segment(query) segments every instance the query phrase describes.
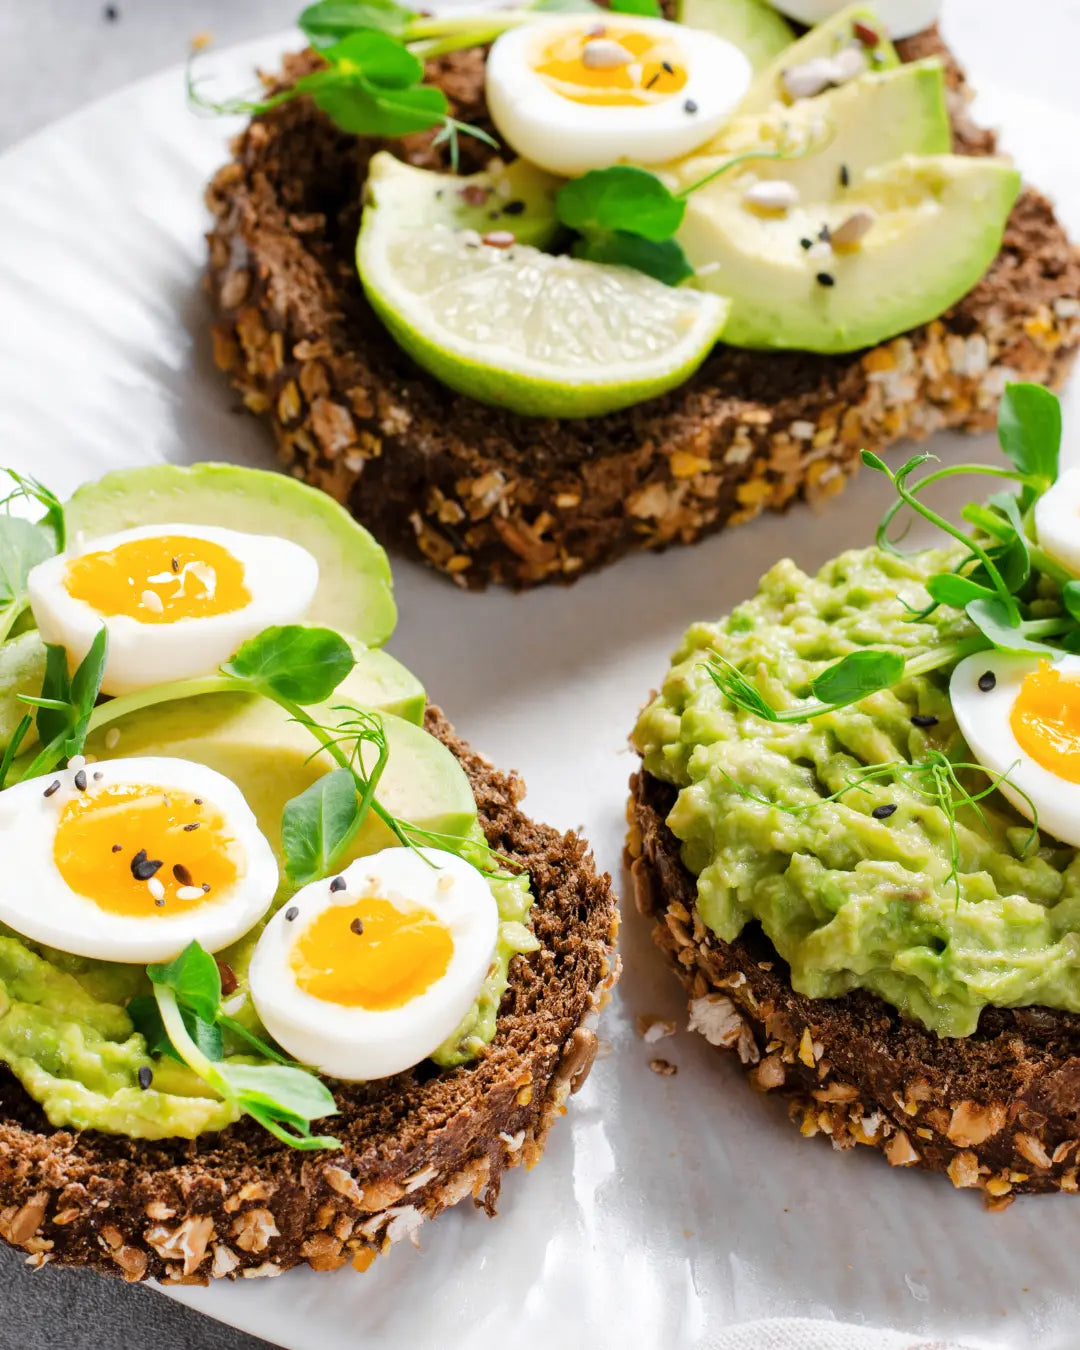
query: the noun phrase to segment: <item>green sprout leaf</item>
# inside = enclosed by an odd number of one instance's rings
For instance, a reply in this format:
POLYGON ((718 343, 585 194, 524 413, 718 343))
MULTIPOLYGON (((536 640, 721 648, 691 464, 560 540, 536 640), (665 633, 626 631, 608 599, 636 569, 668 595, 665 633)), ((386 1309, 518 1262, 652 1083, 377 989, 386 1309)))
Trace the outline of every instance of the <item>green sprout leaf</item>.
POLYGON ((169 963, 148 965, 147 973, 152 983, 171 989, 177 996, 178 1000, 207 1022, 214 1022, 218 1014, 221 997, 221 984, 220 973, 215 958, 194 940, 179 956, 169 963))
POLYGON ((610 7, 612 12, 638 15, 653 18, 662 18, 662 12, 661 7, 657 0, 611 0, 610 7))
POLYGON ((81 752, 88 734, 106 664, 108 641, 107 630, 103 625, 98 631, 87 653, 69 680, 66 650, 57 644, 46 644, 46 671, 40 696, 19 695, 21 701, 37 708, 37 728, 43 747, 23 774, 22 778, 32 778, 57 766, 60 762, 81 752))
POLYGON ((993 599, 994 592, 965 576, 949 573, 936 575, 930 578, 927 584, 927 591, 936 604, 943 604, 963 611, 971 601, 993 599))
POLYGON ((1058 473, 1062 426, 1060 402, 1054 394, 1041 386, 1028 383, 1014 383, 1007 385, 999 406, 998 419, 998 436, 1003 451, 1020 473, 1041 478, 1046 488, 1057 480, 1058 473))
POLYGON ((1027 625, 1013 623, 1011 614, 996 595, 991 598, 980 598, 972 600, 965 606, 965 611, 972 622, 993 647, 1006 652, 1029 652, 1057 658, 1059 654, 1057 650, 1043 643, 1031 640, 1025 633, 1027 625))
POLYGON ((332 46, 357 30, 376 30, 398 38, 403 37, 409 26, 418 16, 416 12, 405 8, 389 0, 323 0, 307 7, 298 18, 298 26, 314 47, 332 46))
POLYGON ((233 658, 222 667, 223 673, 252 686, 255 690, 302 705, 325 702, 356 664, 349 643, 339 633, 329 629, 290 625, 268 628, 242 646, 233 658))
POLYGON ((835 707, 857 702, 871 694, 894 685, 903 677, 905 659, 897 653, 867 649, 853 652, 825 671, 814 680, 811 687, 814 697, 835 707))
POLYGON ((298 796, 289 801, 284 808, 282 824, 282 841, 289 880, 298 887, 330 874, 355 834, 361 820, 356 783, 351 769, 339 768, 324 775, 298 796))
POLYGON ((621 230, 655 242, 668 240, 679 228, 685 213, 685 203, 673 195, 657 176, 643 169, 630 166, 616 166, 606 169, 590 171, 562 187, 556 197, 556 213, 563 224, 583 234, 591 236, 621 230))
POLYGON ((19 500, 33 503, 41 508, 43 513, 36 523, 39 529, 46 529, 52 535, 52 547, 49 552, 63 552, 66 545, 66 523, 64 506, 55 494, 32 476, 22 474, 10 468, 1 470, 15 485, 0 501, 0 508, 10 514, 12 504, 19 500))
POLYGON ((694 269, 690 266, 682 246, 672 239, 653 241, 620 230, 609 234, 594 236, 584 236, 576 241, 572 247, 573 256, 589 261, 633 268, 667 285, 674 286, 693 275, 694 269))

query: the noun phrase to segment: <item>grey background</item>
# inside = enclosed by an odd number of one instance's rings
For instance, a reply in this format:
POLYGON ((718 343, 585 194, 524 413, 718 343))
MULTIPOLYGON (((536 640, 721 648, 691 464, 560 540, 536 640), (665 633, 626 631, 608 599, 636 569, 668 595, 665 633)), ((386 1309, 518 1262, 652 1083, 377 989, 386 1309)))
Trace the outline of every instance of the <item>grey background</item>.
MULTIPOLYGON (((222 46, 290 26, 301 7, 299 0, 115 0, 115 19, 106 17, 107 6, 97 0, 0 0, 0 150, 86 103, 154 71, 183 60, 190 36, 207 29, 222 46)), ((186 1310, 150 1290, 89 1274, 47 1268, 38 1275, 26 1269, 20 1256, 0 1251, 0 1350, 181 1350, 259 1350, 267 1344, 186 1310)))

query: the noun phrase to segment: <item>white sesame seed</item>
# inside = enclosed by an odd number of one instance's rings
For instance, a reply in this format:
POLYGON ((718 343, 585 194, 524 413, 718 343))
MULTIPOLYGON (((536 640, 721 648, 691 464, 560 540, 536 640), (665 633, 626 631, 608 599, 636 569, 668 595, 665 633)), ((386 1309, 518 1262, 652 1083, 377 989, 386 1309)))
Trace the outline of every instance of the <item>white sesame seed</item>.
POLYGON ((72 772, 76 772, 85 766, 86 760, 84 756, 78 754, 70 757, 68 763, 68 767, 72 772))
POLYGON ((164 898, 165 894, 165 889, 163 884, 155 875, 147 880, 147 887, 152 897, 156 900, 160 900, 164 898))
POLYGON ((598 38, 587 41, 582 50, 582 64, 589 69, 613 69, 629 65, 633 60, 633 54, 619 42, 604 38, 598 38))
POLYGON ((141 593, 140 602, 142 607, 151 612, 157 614, 163 613, 164 607, 161 597, 154 591, 147 589, 141 593))
POLYGON ((743 194, 744 205, 761 210, 780 213, 786 213, 798 205, 800 198, 799 190, 790 182, 783 180, 772 180, 766 179, 753 184, 743 194))
POLYGON ((110 750, 114 749, 120 741, 120 730, 116 727, 111 727, 107 732, 105 738, 105 747, 110 750))
POLYGON ((696 269, 695 275, 701 277, 711 275, 721 270, 722 264, 718 261, 713 260, 704 264, 696 269))
POLYGON ((178 888, 176 895, 177 899, 186 902, 201 900, 204 896, 204 892, 200 886, 187 886, 178 888))
POLYGON ((454 884, 454 877, 448 873, 444 873, 438 878, 437 885, 437 889, 441 891, 447 891, 453 888, 454 884))
POLYGON ((810 249, 806 251, 806 256, 812 260, 819 260, 828 259, 833 256, 833 250, 831 244, 824 240, 817 240, 812 245, 810 249))

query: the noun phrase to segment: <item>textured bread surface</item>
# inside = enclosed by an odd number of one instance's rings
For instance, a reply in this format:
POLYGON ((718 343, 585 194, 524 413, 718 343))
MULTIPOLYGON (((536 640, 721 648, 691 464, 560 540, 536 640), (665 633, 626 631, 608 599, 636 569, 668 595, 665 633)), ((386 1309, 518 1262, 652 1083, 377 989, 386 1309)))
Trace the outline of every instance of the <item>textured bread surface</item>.
POLYGON ((591 1016, 605 1000, 618 972, 613 948, 618 912, 608 876, 599 875, 583 841, 533 822, 518 809, 523 784, 472 753, 436 709, 429 709, 427 726, 455 752, 473 784, 483 828, 491 845, 528 870, 535 898, 531 922, 541 950, 513 960, 494 1041, 478 1061, 444 1072, 427 1063, 385 1081, 334 1087, 340 1114, 325 1123, 344 1145, 338 1152, 302 1153, 282 1145, 249 1121, 194 1141, 145 1142, 95 1133, 54 1130, 11 1074, 0 1066, 0 1238, 26 1251, 33 1267, 55 1260, 139 1280, 202 1283, 213 1277, 266 1277, 302 1263, 328 1271, 352 1261, 362 1270, 389 1243, 414 1235, 421 1222, 469 1196, 493 1215, 504 1169, 539 1159, 548 1129, 589 1073, 597 1045, 591 1016))
POLYGON ((676 790, 642 771, 630 783, 628 854, 638 910, 653 923, 653 937, 690 995, 690 1024, 714 1044, 736 1053, 754 1089, 782 1094, 803 1135, 826 1134, 838 1150, 864 1144, 881 1150, 891 1165, 945 1172, 956 1187, 981 1189, 992 1208, 1007 1205, 1017 1192, 1077 1191, 1080 1141, 1080 1016, 1045 1008, 984 1009, 976 1033, 962 1039, 941 1039, 865 990, 837 999, 809 999, 791 989, 786 966, 755 923, 729 944, 707 930, 696 909, 697 883, 681 862, 678 841, 665 824, 676 790))
MULTIPOLYGON (((1025 379, 1060 387, 1080 343, 1080 260, 1044 196, 1027 189, 1016 204, 997 260, 975 289, 938 320, 873 349, 845 356, 754 352, 719 346, 689 383, 658 399, 608 416, 578 421, 535 420, 479 404, 440 385, 399 350, 366 304, 353 259, 367 165, 374 151, 387 147, 423 168, 446 168, 428 133, 390 144, 342 134, 305 99, 252 121, 207 190, 213 218, 206 283, 215 314, 213 351, 248 409, 270 420, 284 465, 345 503, 383 542, 424 558, 464 587, 567 581, 633 550, 685 543, 799 499, 820 502, 836 494, 857 468, 860 448, 878 451, 905 437, 920 439, 944 427, 973 432, 991 429, 1006 380, 1025 379)), ((900 46, 905 60, 937 54, 947 61, 956 150, 991 154, 995 137, 969 122, 965 81, 934 28, 900 46)), ((483 100, 482 52, 455 53, 428 72, 446 90, 457 118, 490 128, 483 100)), ((479 169, 490 150, 465 138, 463 170, 479 169)), ((284 77, 293 79, 317 60, 309 54, 287 59, 284 77)))

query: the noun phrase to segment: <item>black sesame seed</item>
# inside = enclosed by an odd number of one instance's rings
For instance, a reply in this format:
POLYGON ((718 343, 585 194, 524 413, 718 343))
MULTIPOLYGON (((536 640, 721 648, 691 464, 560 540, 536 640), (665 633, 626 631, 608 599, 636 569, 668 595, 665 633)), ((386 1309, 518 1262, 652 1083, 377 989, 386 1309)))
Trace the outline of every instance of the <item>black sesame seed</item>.
POLYGON ((153 1081, 153 1070, 148 1066, 141 1066, 138 1072, 138 1080, 140 1088, 145 1091, 149 1089, 153 1081))
POLYGON ((816 279, 819 284, 824 287, 832 287, 836 285, 835 277, 829 272, 822 271, 816 274, 816 279))
POLYGON ((358 936, 363 935, 364 930, 363 921, 357 916, 350 924, 350 931, 358 936))
POLYGON ((156 907, 164 908, 166 904, 166 901, 164 897, 155 898, 154 902, 156 907))
POLYGON ((193 885, 192 877, 188 869, 181 862, 173 865, 173 875, 175 879, 181 886, 186 887, 193 885))
POLYGON ((286 922, 293 922, 298 917, 299 911, 298 907, 293 906, 286 910, 285 916, 286 922))
POLYGON ((204 893, 208 893, 211 889, 210 883, 202 883, 201 888, 204 893))
POLYGON ((43 795, 47 798, 52 796, 60 788, 61 784, 59 779, 56 779, 45 789, 43 795))
POLYGON ((514 216, 523 214, 526 209, 526 204, 524 201, 515 199, 507 202, 503 208, 503 214, 514 216))
POLYGON ((850 184, 850 173, 847 164, 841 164, 839 172, 839 180, 842 187, 847 188, 850 184))
POLYGON ((646 91, 651 89, 657 82, 660 78, 661 71, 654 73, 646 83, 644 87, 646 91))
POLYGON ((926 714, 914 714, 910 720, 913 725, 919 728, 929 728, 938 725, 939 720, 937 716, 926 714))
POLYGON ((101 771, 95 771, 92 776, 93 777, 93 781, 98 782, 102 780, 104 775, 101 771))
POLYGON ((113 844, 111 852, 116 853, 122 851, 122 844, 113 844))
POLYGON ((346 889, 347 884, 343 876, 339 875, 332 880, 330 884, 330 891, 333 893, 342 891, 346 889))
POLYGON ((686 99, 683 105, 683 108, 686 113, 691 115, 697 113, 698 109, 698 105, 697 102, 691 99, 686 99))
POLYGON ((163 861, 148 858, 145 850, 140 850, 131 861, 131 872, 135 879, 142 882, 150 880, 163 867, 163 861))
POLYGON ((801 247, 805 250, 809 250, 813 245, 813 240, 804 236, 799 242, 801 247))
POLYGON ((85 792, 87 788, 87 777, 84 769, 79 769, 74 776, 74 786, 81 792, 85 792))
POLYGON ((669 75, 674 75, 674 69, 670 62, 664 60, 661 64, 663 71, 669 75))
POLYGON ((203 804, 203 799, 197 797, 192 799, 195 805, 200 806, 203 804))
POLYGON ((182 829, 186 832, 191 832, 196 830, 200 827, 199 822, 194 822, 185 825, 182 829))
POLYGON ((175 557, 171 558, 171 569, 174 573, 178 573, 180 569, 179 559, 175 557))
POLYGON ((978 687, 981 692, 990 692, 996 687, 996 677, 993 672, 988 671, 979 677, 978 682, 978 687))
POLYGON ((819 231, 817 237, 821 242, 830 243, 831 241, 831 231, 828 224, 824 224, 819 231))
POLYGON ((898 809, 896 804, 884 804, 873 809, 871 814, 875 819, 882 820, 886 819, 892 816, 898 809))

